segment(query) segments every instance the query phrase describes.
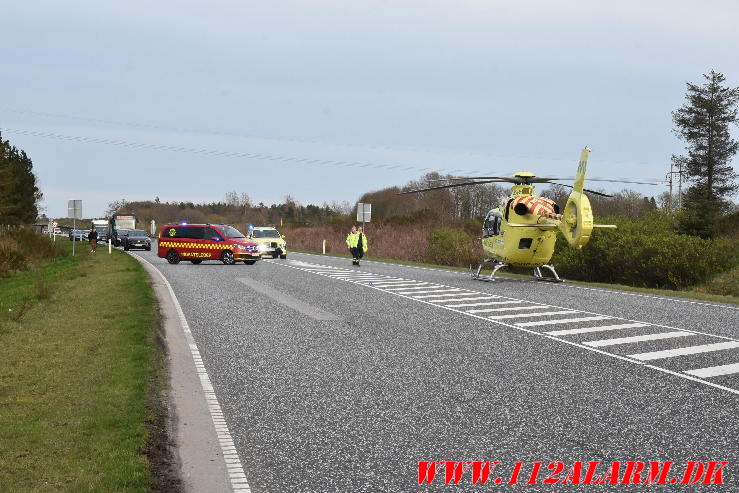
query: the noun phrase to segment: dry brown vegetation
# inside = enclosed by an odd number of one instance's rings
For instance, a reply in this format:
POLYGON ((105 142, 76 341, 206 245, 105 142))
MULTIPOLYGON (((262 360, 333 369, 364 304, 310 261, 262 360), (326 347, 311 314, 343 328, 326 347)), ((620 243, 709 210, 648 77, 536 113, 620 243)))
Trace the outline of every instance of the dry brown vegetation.
POLYGON ((65 251, 52 241, 48 236, 35 233, 29 228, 17 226, 0 226, 0 277, 7 275, 12 272, 26 269, 31 266, 34 262, 47 260, 66 255, 65 251))

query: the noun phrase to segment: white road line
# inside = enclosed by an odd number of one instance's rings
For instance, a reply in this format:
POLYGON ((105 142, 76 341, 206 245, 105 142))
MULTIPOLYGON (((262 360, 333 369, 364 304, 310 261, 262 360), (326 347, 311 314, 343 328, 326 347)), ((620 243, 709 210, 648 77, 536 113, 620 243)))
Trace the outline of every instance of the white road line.
POLYGON ((423 289, 427 289, 427 291, 417 291, 410 288, 404 289, 406 290, 395 291, 392 293, 405 294, 410 294, 414 295, 418 294, 439 293, 448 293, 455 290, 453 289, 445 288, 441 286, 427 286, 423 289))
POLYGON ((739 341, 732 341, 730 342, 725 342, 686 347, 674 349, 650 352, 628 355, 628 357, 643 361, 674 357, 686 355, 696 354, 721 350, 731 349, 739 347, 739 341))
MULTIPOLYGON (((495 308, 477 309, 464 311, 464 313, 484 313, 497 312, 519 310, 528 310, 547 309, 551 309, 552 307, 545 305, 528 305, 526 306, 507 307, 499 308, 495 308)), ((498 304, 515 303, 521 303, 514 301, 502 302, 498 302, 498 304)))
MULTIPOLYGON (((636 293, 625 290, 610 289, 589 287, 565 283, 556 283, 555 286, 563 288, 570 288, 595 291, 612 294, 649 298, 665 301, 701 305, 733 310, 739 310, 739 306, 726 304, 712 303, 677 298, 665 296, 651 295, 636 293)), ((469 273, 448 269, 424 267, 404 264, 400 264, 403 268, 407 268, 431 271, 459 276, 463 276, 469 278, 469 273)), ((533 283, 541 283, 539 281, 506 277, 506 281, 514 282, 533 283)), ((366 263, 386 267, 394 265, 387 262, 365 260, 366 263)), ((325 255, 301 252, 298 254, 326 259, 325 255)), ((272 260, 267 260, 268 263, 272 263, 272 260)), ((334 258, 340 259, 343 257, 335 257, 334 258)))
POLYGON ((387 288, 384 286, 386 283, 379 284, 376 286, 390 291, 395 290, 402 290, 404 287, 426 285, 429 285, 429 283, 419 282, 410 282, 406 281, 402 283, 389 284, 387 288))
MULTIPOLYGON (((461 301, 471 301, 484 300, 488 300, 492 298, 500 298, 500 296, 487 295, 485 296, 465 298, 456 298, 437 300, 430 300, 434 303, 441 303, 461 301)), ((443 305, 447 307, 451 305, 443 305)), ((464 294, 469 294, 468 292, 464 294)))
MULTIPOLYGON (((547 325, 553 325, 563 323, 571 323, 587 321, 591 321, 612 319, 614 317, 606 316, 587 316, 589 317, 568 318, 564 319, 546 320, 517 323, 516 322, 516 327, 527 327, 547 325)), ((570 313, 576 313, 575 311, 570 313)))
POLYGON ((387 291, 406 291, 418 289, 439 289, 443 287, 436 285, 432 285, 425 283, 421 283, 417 284, 410 285, 412 284, 401 285, 404 287, 381 288, 387 291))
POLYGON ((578 312, 571 310, 564 310, 562 311, 554 311, 535 313, 526 313, 502 315, 487 317, 492 320, 514 318, 537 317, 541 317, 543 316, 565 314, 570 315, 578 312))
POLYGON ((665 339, 689 336, 693 336, 696 334, 684 331, 676 331, 672 332, 667 332, 627 337, 607 339, 583 342, 584 345, 595 347, 601 347, 615 345, 641 342, 646 341, 665 339))
POLYGON ((739 363, 728 364, 716 366, 684 371, 684 373, 702 378, 708 378, 712 377, 732 374, 739 373, 739 363))
POLYGON ((684 356, 690 354, 709 353, 713 351, 720 351, 726 349, 733 349, 739 347, 739 341, 732 341, 730 342, 719 342, 712 344, 705 344, 698 346, 691 346, 674 349, 667 349, 663 351, 653 351, 646 353, 629 354, 629 358, 637 359, 640 361, 650 361, 656 359, 669 358, 673 358, 676 356, 684 356))
POLYGON ((581 334, 605 331, 617 330, 631 328, 647 327, 651 324, 644 323, 629 323, 625 324, 622 324, 592 327, 560 330, 545 332, 548 335, 557 336, 581 334))
POLYGON ((239 481, 240 492, 250 493, 251 490, 246 480, 244 470, 237 453, 230 433, 223 417, 223 413, 206 369, 203 363, 202 358, 181 306, 170 283, 157 267, 141 256, 131 253, 135 257, 148 264, 159 274, 168 291, 175 306, 186 341, 190 349, 193 360, 209 410, 223 456, 229 453, 236 456, 227 463, 229 481, 239 481))
POLYGON ((347 274, 343 274, 341 275, 333 276, 331 277, 335 277, 343 279, 347 279, 358 280, 364 279, 368 277, 373 277, 377 278, 374 276, 363 276, 347 274))
POLYGON ((443 291, 447 291, 443 286, 431 285, 426 286, 406 287, 390 289, 385 289, 385 291, 403 293, 407 293, 416 292, 420 294, 423 293, 443 291), (424 291, 418 291, 420 290, 426 290, 424 291))
MULTIPOLYGON (((440 289, 442 290, 436 289, 438 290, 422 291, 418 291, 407 293, 400 291, 395 292, 395 293, 400 294, 408 294, 413 295, 413 297, 416 297, 421 298, 421 296, 415 296, 415 295, 419 294, 434 293, 449 293, 457 291, 460 291, 457 289, 440 289)), ((433 296, 442 296, 440 295, 430 295, 433 296)), ((427 296, 422 296, 425 297, 427 296)))
MULTIPOLYGON (((466 292, 462 293, 454 293, 454 291, 463 291, 460 289, 448 289, 445 291, 429 291, 429 293, 445 293, 443 294, 429 294, 422 296, 415 296, 422 293, 412 293, 413 298, 419 298, 417 299, 426 298, 441 298, 445 296, 455 296, 459 295, 460 296, 470 294, 466 292)), ((404 294, 399 292, 394 293, 395 294, 404 294)))
POLYGON ((612 294, 655 299, 663 301, 669 301, 674 302, 708 306, 733 310, 739 310, 739 306, 734 306, 726 304, 710 303, 692 300, 690 299, 683 299, 654 295, 649 295, 631 292, 626 290, 622 290, 599 288, 595 288, 570 284, 558 284, 562 287, 595 291, 612 294))
POLYGON ((516 303, 518 301, 487 301, 489 302, 469 303, 443 305, 448 308, 460 308, 464 307, 485 306, 516 303))
POLYGON ((408 280, 391 280, 393 281, 387 280, 389 281, 384 281, 381 286, 397 286, 402 285, 409 282, 408 280))

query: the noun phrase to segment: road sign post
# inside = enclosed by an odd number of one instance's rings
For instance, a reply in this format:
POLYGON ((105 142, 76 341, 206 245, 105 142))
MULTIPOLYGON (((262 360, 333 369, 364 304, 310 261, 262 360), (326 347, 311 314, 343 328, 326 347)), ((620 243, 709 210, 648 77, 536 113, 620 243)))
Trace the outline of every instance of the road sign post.
POLYGON ((75 255, 76 229, 76 219, 82 219, 82 200, 68 200, 68 217, 72 217, 73 219, 72 242, 73 256, 75 255))
POLYGON ((371 203, 357 203, 357 221, 363 223, 363 230, 366 222, 371 222, 371 203))

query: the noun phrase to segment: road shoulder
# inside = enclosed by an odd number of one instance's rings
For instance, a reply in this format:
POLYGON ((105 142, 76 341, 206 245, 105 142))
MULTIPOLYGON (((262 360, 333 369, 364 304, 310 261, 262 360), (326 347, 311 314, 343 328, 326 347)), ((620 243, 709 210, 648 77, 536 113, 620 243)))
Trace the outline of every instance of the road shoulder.
POLYGON ((232 492, 228 471, 219 440, 201 383, 177 308, 177 303, 159 271, 147 261, 136 255, 132 255, 142 264, 149 274, 154 291, 158 301, 167 350, 167 362, 169 378, 169 412, 171 435, 175 441, 180 474, 186 492, 232 492))

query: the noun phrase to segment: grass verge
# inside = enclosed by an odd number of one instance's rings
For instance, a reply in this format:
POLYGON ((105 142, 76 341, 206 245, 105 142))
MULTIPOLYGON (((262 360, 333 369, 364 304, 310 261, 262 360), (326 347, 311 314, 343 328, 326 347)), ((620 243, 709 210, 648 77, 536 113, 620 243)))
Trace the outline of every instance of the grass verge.
MULTIPOLYGON (((706 287, 697 287, 690 290, 680 291, 636 287, 618 284, 594 283, 575 281, 567 279, 567 284, 577 285, 594 288, 626 291, 651 295, 689 299, 704 302, 715 302, 739 305, 739 296, 719 294, 714 294, 720 291, 711 284, 715 292, 707 292, 706 287)), ((419 262, 383 258, 365 257, 366 260, 394 264, 407 265, 445 270, 469 272, 469 267, 460 267, 430 264, 419 262)), ((739 275, 736 269, 723 275, 720 282, 732 285, 735 292, 735 284, 739 275)), ((495 276, 533 280, 532 275, 519 274, 501 271, 495 276)), ((320 251, 291 249, 292 252, 322 255, 320 251)), ((351 258, 348 254, 327 253, 326 256, 345 258, 351 258)))
POLYGON ((161 395, 166 388, 164 359, 155 300, 146 272, 135 259, 120 252, 88 254, 86 249, 78 249, 77 257, 63 257, 2 279, 0 286, 0 424, 0 483, 2 491, 176 491, 179 483, 173 478, 158 479, 157 469, 169 461, 160 443, 166 440, 166 408, 161 395))

